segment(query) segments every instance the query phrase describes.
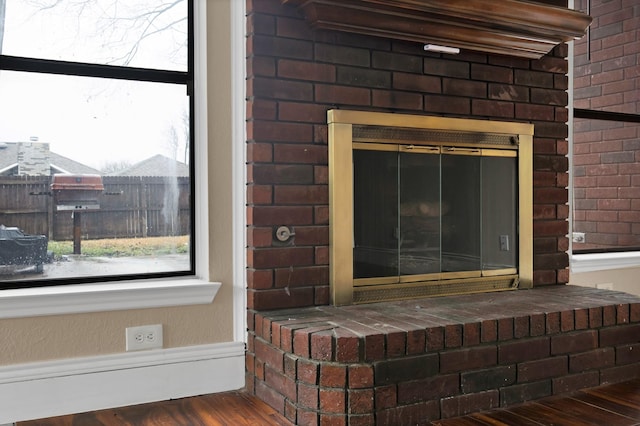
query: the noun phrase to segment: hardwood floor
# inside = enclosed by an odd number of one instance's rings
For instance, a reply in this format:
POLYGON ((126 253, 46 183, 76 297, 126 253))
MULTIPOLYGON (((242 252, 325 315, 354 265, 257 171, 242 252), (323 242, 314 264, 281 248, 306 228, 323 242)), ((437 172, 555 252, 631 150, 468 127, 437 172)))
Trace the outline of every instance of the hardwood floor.
POLYGON ((17 423, 17 426, 192 426, 198 425, 203 426, 291 426, 290 422, 266 404, 254 397, 243 392, 226 392, 215 394, 181 399, 92 412, 17 423))
MULTIPOLYGON (((17 426, 185 426, 288 426, 292 424, 260 400, 243 392, 227 392, 223 393, 93 412, 17 423, 17 426)), ((640 426, 640 379, 581 391, 569 396, 552 397, 508 408, 432 422, 434 426, 548 426, 554 425, 569 426, 640 426)))
POLYGON ((443 426, 542 426, 560 425, 567 426, 625 426, 640 425, 640 379, 632 381, 585 390, 569 396, 546 398, 535 402, 531 402, 509 408, 474 414, 462 417, 432 422, 432 425, 443 426))

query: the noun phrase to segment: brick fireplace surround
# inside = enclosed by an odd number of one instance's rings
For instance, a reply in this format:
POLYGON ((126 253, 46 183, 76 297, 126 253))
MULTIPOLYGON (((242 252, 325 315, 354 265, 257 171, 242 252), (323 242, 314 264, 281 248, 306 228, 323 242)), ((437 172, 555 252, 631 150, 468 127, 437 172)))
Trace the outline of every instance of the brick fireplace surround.
POLYGON ((423 52, 421 44, 337 32, 313 30, 298 9, 275 0, 248 0, 247 77, 248 261, 246 387, 295 423, 307 425, 383 425, 426 424, 430 421, 640 376, 640 299, 626 294, 569 286, 567 223, 568 211, 567 45, 561 44, 539 61, 466 51, 454 56, 423 52), (534 123, 533 208, 534 289, 343 307, 329 307, 327 109, 347 109, 534 123), (296 234, 284 244, 275 238, 274 230, 283 224, 291 228, 296 234))
POLYGON ((530 400, 638 377, 640 366, 640 297, 573 286, 559 286, 540 289, 341 307, 326 306, 265 312, 255 315, 254 354, 248 355, 247 368, 256 395, 298 424, 413 425, 530 400))

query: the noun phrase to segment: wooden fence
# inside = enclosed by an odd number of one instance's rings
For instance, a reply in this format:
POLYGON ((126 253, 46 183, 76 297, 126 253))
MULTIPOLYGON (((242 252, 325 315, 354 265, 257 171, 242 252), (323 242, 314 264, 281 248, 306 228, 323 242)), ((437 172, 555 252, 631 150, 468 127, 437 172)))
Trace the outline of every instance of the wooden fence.
MULTIPOLYGON (((82 239, 125 238, 156 236, 185 235, 190 232, 190 190, 189 179, 185 177, 151 177, 105 176, 103 180, 104 190, 98 197, 100 210, 82 210, 82 239)), ((73 240, 73 211, 57 209, 50 191, 51 178, 47 176, 33 177, 12 176, 0 178, 0 224, 18 227, 30 234, 45 234, 52 240, 73 240)))

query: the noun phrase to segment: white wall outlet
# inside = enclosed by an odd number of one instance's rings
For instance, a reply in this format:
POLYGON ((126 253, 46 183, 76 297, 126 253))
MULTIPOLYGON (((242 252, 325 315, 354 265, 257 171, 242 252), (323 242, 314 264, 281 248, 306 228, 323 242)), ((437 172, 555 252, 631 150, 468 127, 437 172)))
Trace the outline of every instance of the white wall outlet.
POLYGON ((150 349, 161 348, 163 347, 163 333, 162 324, 156 324, 154 325, 150 325, 131 327, 126 328, 126 351, 133 351, 150 349))
POLYGON ((585 243, 586 241, 586 236, 584 232, 573 232, 572 235, 572 239, 574 243, 585 243))

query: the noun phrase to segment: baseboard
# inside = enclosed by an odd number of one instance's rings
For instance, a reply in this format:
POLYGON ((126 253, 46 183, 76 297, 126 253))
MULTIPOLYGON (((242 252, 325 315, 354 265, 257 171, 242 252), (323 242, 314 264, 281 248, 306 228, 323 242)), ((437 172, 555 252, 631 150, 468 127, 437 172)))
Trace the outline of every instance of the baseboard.
POLYGON ((0 424, 144 403, 239 389, 244 386, 244 343, 240 342, 225 343, 125 353, 91 357, 49 361, 0 367, 0 424))

